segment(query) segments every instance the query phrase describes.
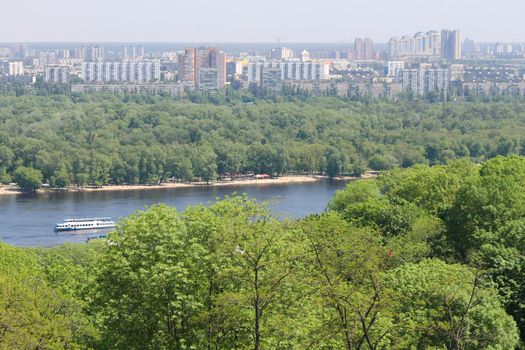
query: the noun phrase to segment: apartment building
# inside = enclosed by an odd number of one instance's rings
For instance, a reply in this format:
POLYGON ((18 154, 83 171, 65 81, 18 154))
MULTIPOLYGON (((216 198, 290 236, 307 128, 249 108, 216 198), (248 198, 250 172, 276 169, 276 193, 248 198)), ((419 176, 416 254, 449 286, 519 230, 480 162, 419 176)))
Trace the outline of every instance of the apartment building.
POLYGON ((124 60, 119 62, 106 62, 102 61, 96 62, 84 62, 82 66, 81 79, 87 82, 95 82, 102 83, 117 82, 146 83, 155 82, 160 80, 160 60, 136 61, 128 61, 124 60))

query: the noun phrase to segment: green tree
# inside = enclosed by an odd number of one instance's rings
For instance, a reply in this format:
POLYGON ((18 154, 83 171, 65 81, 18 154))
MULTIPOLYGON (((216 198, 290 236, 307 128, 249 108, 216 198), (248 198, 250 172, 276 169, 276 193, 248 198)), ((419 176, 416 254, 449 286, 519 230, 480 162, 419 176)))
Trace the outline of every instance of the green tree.
POLYGON ((70 182, 69 174, 68 173, 66 169, 61 169, 61 170, 53 175, 50 179, 50 184, 52 187, 63 188, 69 186, 70 182))
POLYGON ((103 321, 101 330, 104 347, 109 346, 116 349, 152 349, 165 348, 180 349, 191 348, 199 339, 199 327, 195 324, 197 316, 203 307, 201 296, 204 288, 198 277, 200 273, 198 260, 206 252, 195 237, 188 236, 186 226, 176 210, 163 206, 155 206, 147 211, 133 215, 119 224, 116 231, 110 235, 108 248, 103 256, 97 280, 97 293, 93 305, 103 321))
POLYGON ((192 168, 195 176, 199 177, 208 183, 217 179, 217 165, 216 161, 217 157, 211 146, 207 145, 202 145, 194 149, 192 160, 192 168))
POLYGON ((514 349, 518 344, 519 339, 515 323, 510 316, 506 314, 498 299, 497 292, 485 283, 480 273, 461 265, 450 265, 438 260, 429 260, 416 264, 407 264, 384 274, 383 285, 392 291, 396 301, 392 315, 389 337, 391 349, 424 348, 471 349, 514 349))
POLYGON ((390 198, 394 200, 401 199, 415 204, 433 214, 442 214, 451 207, 454 203, 461 186, 472 177, 478 175, 479 170, 477 166, 471 162, 464 160, 451 162, 444 166, 437 166, 431 167, 424 165, 418 165, 408 169, 396 169, 382 175, 380 181, 382 191, 390 198))
POLYGON ((0 242, 0 309, 0 349, 58 349, 69 348, 74 349, 82 347, 74 338, 82 338, 85 324, 85 318, 80 312, 80 308, 74 299, 49 286, 43 277, 43 273, 39 268, 36 257, 30 252, 10 247, 0 242))
POLYGON ((18 185, 22 189, 27 191, 34 192, 42 186, 42 178, 43 178, 42 174, 39 170, 28 167, 21 166, 17 168, 14 174, 13 179, 18 185))
POLYGON ((371 169, 378 171, 385 170, 392 168, 392 165, 384 156, 377 154, 373 156, 368 160, 368 163, 371 169))
POLYGON ((329 326, 318 331, 329 332, 323 334, 325 338, 340 338, 335 348, 354 349, 366 348, 371 349, 381 348, 386 334, 380 317, 388 312, 388 301, 379 281, 379 274, 387 257, 387 253, 380 243, 380 236, 371 230, 353 227, 334 212, 317 217, 311 217, 304 221, 301 226, 307 243, 307 262, 311 267, 307 273, 313 284, 311 287, 320 299, 320 306, 326 309, 329 326))
POLYGON ((326 154, 326 173, 327 173, 329 177, 334 177, 337 175, 341 174, 342 169, 342 165, 341 156, 338 150, 334 147, 331 147, 327 149, 326 154))
POLYGON ((458 193, 454 204, 450 209, 447 215, 448 234, 452 243, 462 259, 469 259, 470 254, 475 254, 484 242, 486 236, 496 231, 510 221, 525 217, 525 193, 521 190, 525 185, 525 158, 514 156, 506 158, 499 157, 489 161, 482 166, 478 176, 470 178, 461 188, 458 193))

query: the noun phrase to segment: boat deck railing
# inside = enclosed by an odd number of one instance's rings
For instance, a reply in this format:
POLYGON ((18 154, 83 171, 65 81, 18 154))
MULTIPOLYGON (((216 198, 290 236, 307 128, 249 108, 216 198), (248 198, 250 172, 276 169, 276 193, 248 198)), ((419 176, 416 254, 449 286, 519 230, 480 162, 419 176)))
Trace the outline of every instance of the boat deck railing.
POLYGON ((82 219, 71 218, 64 220, 64 223, 78 222, 95 221, 103 221, 107 222, 108 221, 112 221, 111 218, 107 217, 103 217, 105 218, 80 218, 82 219))

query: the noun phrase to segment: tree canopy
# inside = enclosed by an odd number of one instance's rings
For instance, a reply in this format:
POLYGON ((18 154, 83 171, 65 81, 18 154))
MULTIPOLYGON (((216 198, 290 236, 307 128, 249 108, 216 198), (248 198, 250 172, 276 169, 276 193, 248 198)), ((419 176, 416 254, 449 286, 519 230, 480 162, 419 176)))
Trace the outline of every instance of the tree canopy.
POLYGON ((266 173, 276 175, 287 173, 338 175, 360 174, 369 169, 381 171, 418 164, 440 165, 459 158, 469 158, 479 163, 498 155, 525 154, 525 104, 519 101, 512 103, 492 102, 433 104, 416 101, 350 101, 327 97, 298 100, 282 98, 267 99, 225 94, 200 100, 141 95, 96 95, 0 96, 0 181, 9 182, 20 166, 35 169, 42 173, 41 181, 55 187, 64 187, 69 185, 142 184, 165 182, 169 179, 213 181, 226 174, 266 173))

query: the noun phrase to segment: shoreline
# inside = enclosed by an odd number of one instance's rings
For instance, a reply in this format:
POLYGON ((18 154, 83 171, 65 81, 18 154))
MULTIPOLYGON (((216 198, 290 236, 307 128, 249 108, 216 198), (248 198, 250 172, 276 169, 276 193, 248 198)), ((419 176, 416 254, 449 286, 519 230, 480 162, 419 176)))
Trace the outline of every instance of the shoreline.
MULTIPOLYGON (((83 192, 100 192, 123 191, 150 190, 172 189, 181 188, 214 187, 239 186, 278 185, 298 184, 307 183, 312 183, 327 180, 328 176, 312 175, 287 175, 269 179, 248 179, 225 181, 219 181, 211 183, 174 183, 170 182, 157 185, 110 185, 99 187, 69 188, 62 190, 50 190, 40 189, 35 193, 39 194, 64 192, 68 193, 83 192)), ((28 193, 17 188, 6 186, 0 186, 0 196, 7 195, 17 195, 26 194, 28 193)), ((375 178, 374 174, 365 173, 362 177, 356 177, 344 176, 332 178, 336 181, 352 181, 362 179, 375 178)))

